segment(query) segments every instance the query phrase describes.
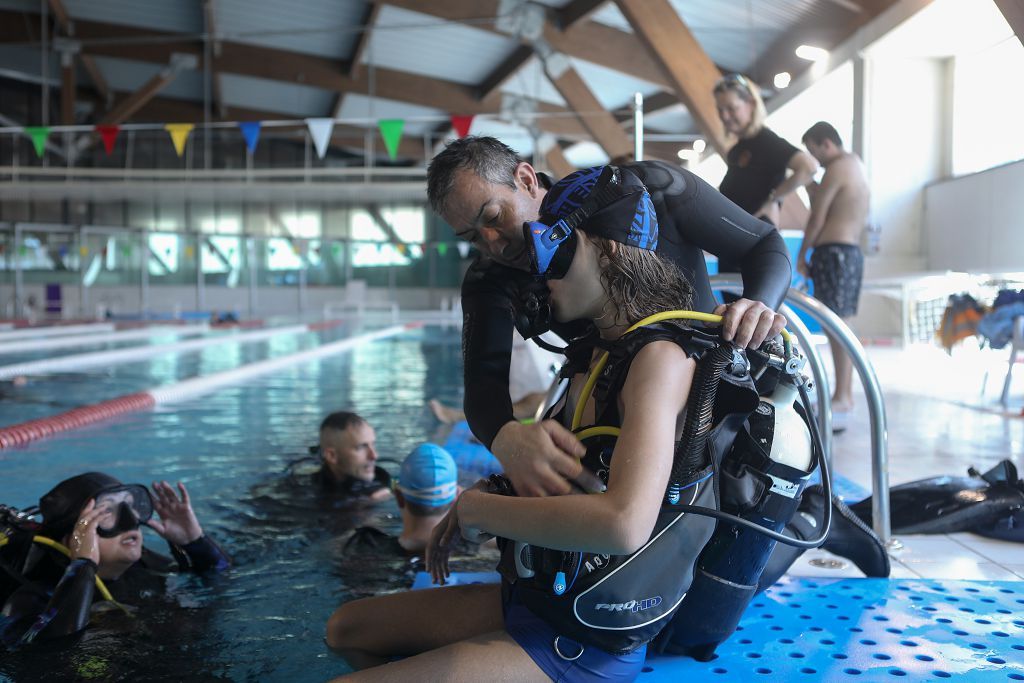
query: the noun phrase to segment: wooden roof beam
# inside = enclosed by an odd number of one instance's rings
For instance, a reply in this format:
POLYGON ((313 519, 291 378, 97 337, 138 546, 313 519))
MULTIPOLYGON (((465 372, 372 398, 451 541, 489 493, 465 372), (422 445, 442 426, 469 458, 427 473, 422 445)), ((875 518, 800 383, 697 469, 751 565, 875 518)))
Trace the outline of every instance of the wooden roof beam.
POLYGON ((568 4, 561 8, 554 11, 556 19, 555 24, 563 32, 571 28, 579 22, 588 19, 590 15, 602 7, 608 0, 571 0, 568 4))
POLYGON ((545 58, 545 70, 551 82, 576 114, 579 121, 590 134, 591 138, 602 147, 609 158, 615 159, 629 156, 633 150, 632 142, 616 118, 602 106, 565 56, 556 53, 545 58))
MULTIPOLYGON (((370 2, 360 25, 362 29, 357 38, 346 68, 344 70, 346 76, 353 79, 358 77, 362 64, 362 59, 372 34, 372 28, 376 21, 382 6, 376 2, 370 2)), ((345 93, 338 93, 332 108, 332 117, 336 119, 340 117, 345 95, 345 93)))
POLYGON ((669 76, 674 90, 690 112, 699 128, 719 153, 724 155, 729 146, 727 138, 718 118, 712 90, 722 74, 700 45, 668 0, 616 0, 616 4, 630 23, 636 35, 669 76))
MULTIPOLYGON (((88 74, 94 86, 108 107, 113 103, 113 93, 108 83, 91 56, 79 54, 78 59, 88 74)), ((69 38, 74 36, 75 26, 61 0, 48 0, 48 4, 63 34, 69 38)))
POLYGON ((795 49, 802 43, 831 50, 850 38, 862 27, 891 6, 897 4, 898 0, 858 0, 859 11, 844 5, 834 5, 826 12, 816 13, 813 19, 799 24, 779 37, 764 52, 749 76, 759 83, 772 83, 775 75, 781 72, 789 72, 793 81, 810 69, 813 63, 795 56, 795 49))

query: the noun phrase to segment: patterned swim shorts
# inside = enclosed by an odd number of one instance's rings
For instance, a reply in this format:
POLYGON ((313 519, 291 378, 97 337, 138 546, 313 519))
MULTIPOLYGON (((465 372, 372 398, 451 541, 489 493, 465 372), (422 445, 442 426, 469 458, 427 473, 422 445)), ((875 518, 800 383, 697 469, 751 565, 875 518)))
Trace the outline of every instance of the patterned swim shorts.
POLYGON ((864 268, 864 257, 858 245, 829 243, 815 246, 810 258, 810 272, 814 287, 813 295, 843 319, 854 316, 857 312, 864 268))

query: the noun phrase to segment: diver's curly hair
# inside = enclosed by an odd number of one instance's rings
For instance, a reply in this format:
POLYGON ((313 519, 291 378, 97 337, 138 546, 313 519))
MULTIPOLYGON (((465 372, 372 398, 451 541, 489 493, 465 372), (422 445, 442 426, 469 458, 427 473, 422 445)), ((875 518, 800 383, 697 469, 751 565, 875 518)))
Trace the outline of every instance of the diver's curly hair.
POLYGON ((617 321, 632 324, 648 316, 667 310, 688 310, 692 308, 694 296, 693 287, 678 268, 671 262, 648 250, 613 242, 605 238, 591 237, 601 255, 607 258, 607 264, 602 268, 601 277, 602 283, 615 309, 617 321))

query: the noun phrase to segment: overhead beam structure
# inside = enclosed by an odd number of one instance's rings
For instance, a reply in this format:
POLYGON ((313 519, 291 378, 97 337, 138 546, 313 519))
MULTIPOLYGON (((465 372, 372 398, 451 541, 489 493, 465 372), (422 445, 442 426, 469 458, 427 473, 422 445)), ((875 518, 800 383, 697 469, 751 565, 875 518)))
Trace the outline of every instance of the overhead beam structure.
POLYGON ((223 90, 222 75, 218 68, 217 59, 220 54, 221 46, 217 30, 215 0, 203 0, 203 19, 205 32, 204 43, 204 59, 208 56, 211 60, 210 69, 212 104, 217 117, 225 119, 230 115, 223 99, 223 90))
POLYGON ((170 84, 176 77, 183 65, 181 61, 172 59, 172 63, 161 70, 135 91, 120 101, 104 116, 99 120, 99 125, 116 125, 122 123, 170 84))
POLYGON ((727 138, 718 118, 712 91, 721 73, 690 31, 668 0, 616 0, 617 5, 650 55, 658 61, 671 81, 672 86, 681 101, 685 104, 698 127, 718 152, 724 156, 729 146, 727 138))
POLYGON ((608 0, 571 0, 569 3, 560 9, 554 10, 556 18, 556 25, 560 31, 565 31, 571 28, 579 22, 586 19, 594 12, 601 8, 608 0))
MULTIPOLYGON (((352 80, 359 76, 363 57, 372 35, 372 28, 375 24, 380 11, 381 5, 376 2, 371 2, 368 7, 361 23, 361 31, 356 39, 352 54, 344 71, 346 76, 352 80)), ((336 98, 332 110, 332 117, 336 119, 340 117, 345 95, 342 91, 336 98)))
MULTIPOLYGON (((103 99, 106 106, 110 106, 113 100, 113 92, 92 56, 79 54, 78 59, 88 74, 95 88, 103 99)), ((69 38, 73 38, 75 34, 75 26, 61 0, 48 0, 48 5, 53 14, 62 33, 69 38)))
MULTIPOLYGON (((293 83, 298 82, 339 93, 350 92, 366 93, 370 91, 370 83, 364 68, 354 78, 345 74, 348 63, 306 54, 222 40, 217 66, 220 72, 293 83)), ((373 92, 378 97, 469 115, 496 114, 502 110, 502 95, 498 92, 479 100, 474 88, 458 83, 377 67, 374 71, 373 92)), ((193 54, 201 63, 203 49, 196 43, 175 35, 113 24, 77 21, 77 33, 81 40, 83 53, 166 65, 173 54, 193 54)), ((564 115, 570 111, 566 107, 533 101, 531 105, 539 116, 535 124, 544 131, 573 140, 588 139, 588 132, 574 118, 564 115)), ((2 31, 0 39, 12 42, 33 41, 33 36, 15 31, 2 31)), ((8 26, 20 24, 21 12, 0 11, 0 25, 8 26)))
MULTIPOLYGON (((810 18, 781 35, 762 54, 749 76, 759 83, 771 83, 778 72, 789 72, 793 81, 810 69, 813 63, 795 56, 795 50, 799 45, 804 44, 831 50, 853 36, 861 28, 900 0, 858 0, 854 3, 831 3, 826 12, 823 6, 810 18)), ((1010 0, 1018 3, 1022 0, 1010 0)))
POLYGON ((556 54, 548 57, 545 61, 545 70, 550 80, 595 142, 603 149, 610 159, 617 160, 628 158, 633 150, 632 141, 620 124, 610 112, 606 111, 565 56, 556 54))

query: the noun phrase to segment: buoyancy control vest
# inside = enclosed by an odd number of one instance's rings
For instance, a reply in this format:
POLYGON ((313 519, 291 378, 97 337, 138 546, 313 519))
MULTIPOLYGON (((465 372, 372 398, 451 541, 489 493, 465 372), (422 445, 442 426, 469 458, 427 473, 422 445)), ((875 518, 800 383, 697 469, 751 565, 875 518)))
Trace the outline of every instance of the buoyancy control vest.
POLYGON ((499 565, 504 581, 514 585, 521 602, 565 637, 615 653, 629 652, 653 639, 672 617, 691 584, 695 561, 715 530, 715 519, 680 510, 679 505, 718 509, 718 494, 713 473, 723 454, 730 446, 748 414, 758 406, 758 397, 744 354, 714 336, 670 322, 640 327, 607 346, 609 357, 595 390, 598 429, 580 431, 587 452, 581 463, 607 484, 615 438, 606 427, 622 424, 617 401, 633 359, 645 345, 659 340, 677 343, 698 365, 688 402, 683 436, 676 444, 671 478, 651 537, 640 549, 627 556, 553 550, 499 539, 503 559, 499 565), (588 431, 600 434, 587 438, 588 431))

